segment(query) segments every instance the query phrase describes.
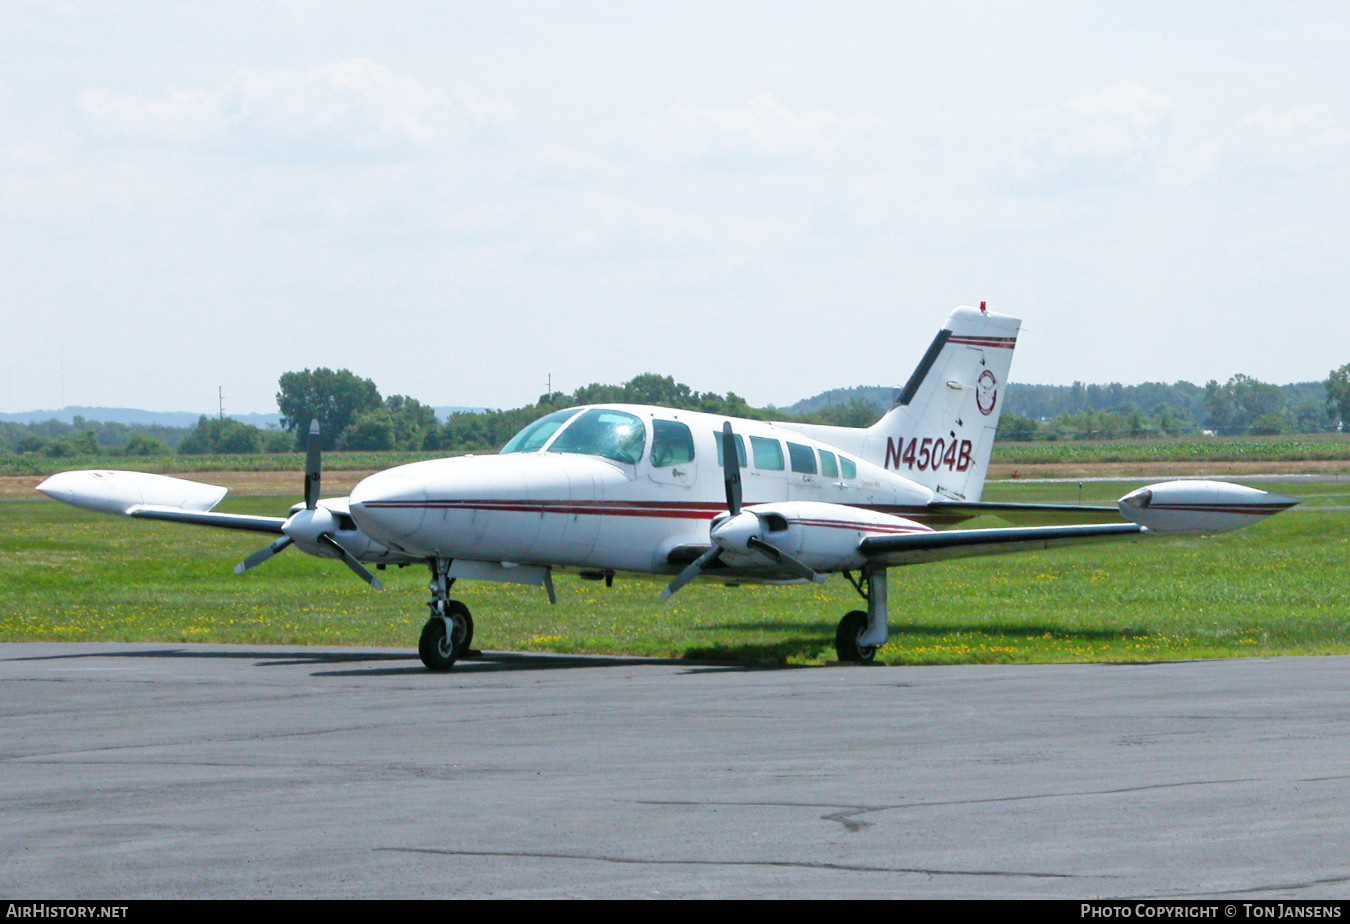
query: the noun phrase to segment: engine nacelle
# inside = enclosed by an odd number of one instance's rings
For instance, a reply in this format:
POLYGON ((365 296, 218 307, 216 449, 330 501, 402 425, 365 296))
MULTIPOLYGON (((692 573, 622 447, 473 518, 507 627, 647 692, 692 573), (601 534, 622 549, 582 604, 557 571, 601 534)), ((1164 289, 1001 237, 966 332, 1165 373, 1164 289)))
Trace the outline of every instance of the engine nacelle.
POLYGON ((742 514, 753 513, 763 525, 759 537, 817 572, 852 570, 860 567, 867 561, 859 551, 859 542, 865 537, 932 531, 929 527, 908 519, 851 506, 811 501, 790 501, 759 504, 743 508, 742 514))
POLYGON ((1202 480, 1185 480, 1154 484, 1136 490, 1119 499, 1118 505, 1121 512, 1127 519, 1157 532, 1195 535, 1225 532, 1245 526, 1298 504, 1299 499, 1231 483, 1202 480))
POLYGON ((319 499, 315 510, 308 510, 301 504, 294 505, 281 530, 295 542, 296 547, 309 554, 324 558, 341 558, 334 550, 320 541, 319 535, 330 534, 344 548, 360 561, 375 563, 406 563, 416 560, 381 543, 362 530, 351 516, 348 503, 344 498, 319 499))

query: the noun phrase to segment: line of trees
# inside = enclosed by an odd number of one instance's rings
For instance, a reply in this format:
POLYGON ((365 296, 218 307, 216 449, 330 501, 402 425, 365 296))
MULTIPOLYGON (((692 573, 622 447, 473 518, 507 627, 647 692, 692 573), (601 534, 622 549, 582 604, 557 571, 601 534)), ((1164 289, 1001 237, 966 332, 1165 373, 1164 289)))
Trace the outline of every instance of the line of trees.
POLYGON ((999 430, 999 438, 1011 440, 1109 438, 1176 435, 1208 432, 1223 435, 1265 435, 1324 432, 1337 429, 1341 421, 1350 419, 1350 364, 1332 372, 1326 381, 1277 386, 1238 374, 1221 384, 1213 379, 1202 387, 1189 382, 1163 383, 1088 385, 1078 382, 1070 386, 1011 386, 999 430))
MULTIPOLYGON (((431 408, 406 395, 382 396, 374 382, 346 370, 322 368, 282 374, 277 395, 283 430, 266 430, 227 418, 201 417, 193 429, 94 422, 77 416, 71 425, 57 421, 23 424, 0 421, 0 453, 58 458, 91 455, 239 454, 288 452, 302 448, 311 418, 320 420, 326 448, 341 450, 459 452, 493 452, 533 419, 564 407, 601 403, 650 404, 738 417, 799 420, 843 426, 865 426, 873 423, 892 400, 891 388, 863 387, 829 392, 785 409, 752 407, 736 393, 698 392, 668 376, 646 373, 620 385, 588 384, 571 393, 552 392, 521 408, 457 413, 442 423, 431 408)), ((1086 439, 1176 435, 1208 431, 1224 434, 1268 434, 1331 431, 1350 419, 1350 363, 1320 382, 1275 386, 1242 374, 1201 387, 1188 382, 1057 386, 1011 384, 1007 391, 998 437, 1005 440, 1086 439)))

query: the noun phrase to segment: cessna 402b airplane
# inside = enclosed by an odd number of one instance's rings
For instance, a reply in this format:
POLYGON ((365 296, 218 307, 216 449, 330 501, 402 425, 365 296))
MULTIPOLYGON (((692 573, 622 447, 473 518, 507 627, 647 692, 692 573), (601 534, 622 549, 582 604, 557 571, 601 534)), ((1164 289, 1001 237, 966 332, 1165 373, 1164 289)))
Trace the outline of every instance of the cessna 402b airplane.
POLYGON ((212 512, 227 489, 165 476, 118 471, 72 471, 51 476, 37 488, 50 497, 93 511, 272 534, 278 538, 235 567, 242 574, 292 544, 315 556, 338 559, 378 590, 382 586, 366 566, 428 564, 431 576, 430 616, 418 644, 422 661, 432 670, 446 670, 468 651, 474 628, 470 611, 449 593, 460 578, 541 584, 553 601, 552 571, 559 569, 610 582, 617 573, 667 575, 666 598, 694 579, 757 583, 808 583, 842 572, 866 606, 843 616, 834 639, 839 660, 868 662, 888 637, 887 569, 923 562, 1165 533, 1215 533, 1237 528, 1298 504, 1298 500, 1228 483, 1195 480, 1160 483, 1131 492, 1112 507, 980 503, 980 499, 1020 322, 981 307, 955 308, 891 408, 872 427, 856 428, 739 419, 658 407, 623 405, 575 407, 549 414, 524 428, 495 455, 457 457, 402 465, 364 478, 346 498, 319 499, 321 462, 313 424, 303 500, 284 518, 212 512), (991 513, 1014 526, 959 529, 961 522, 991 513))

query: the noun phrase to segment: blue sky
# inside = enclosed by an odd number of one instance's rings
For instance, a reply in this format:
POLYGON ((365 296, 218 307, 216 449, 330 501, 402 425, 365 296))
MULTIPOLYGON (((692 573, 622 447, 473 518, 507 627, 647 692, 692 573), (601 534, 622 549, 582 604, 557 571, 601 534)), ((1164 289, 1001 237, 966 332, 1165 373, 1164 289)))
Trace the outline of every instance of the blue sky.
POLYGON ((1023 382, 1224 380, 1239 372, 1277 383, 1318 379, 1350 359, 1350 7, 1331 3, 651 3, 9 2, 0 7, 0 276, 3 280, 0 411, 84 404, 214 412, 220 387, 227 412, 270 411, 281 372, 320 365, 351 368, 381 388, 437 405, 520 406, 543 392, 659 371, 703 390, 736 391, 754 403, 786 403, 834 386, 901 383, 952 305, 979 303, 1025 319, 1012 379, 1023 382))

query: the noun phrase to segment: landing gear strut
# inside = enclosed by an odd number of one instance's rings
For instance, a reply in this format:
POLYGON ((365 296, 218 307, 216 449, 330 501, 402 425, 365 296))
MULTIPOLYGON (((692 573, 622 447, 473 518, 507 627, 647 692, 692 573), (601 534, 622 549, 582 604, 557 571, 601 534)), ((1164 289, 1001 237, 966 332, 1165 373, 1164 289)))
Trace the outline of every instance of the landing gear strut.
POLYGON ((473 637, 474 625, 470 611, 463 603, 449 598, 449 591, 455 579, 448 577, 450 559, 433 559, 428 562, 432 571, 431 598, 428 602, 431 614, 422 631, 419 643, 419 654, 425 666, 432 671, 447 671, 460 658, 466 655, 473 637))
POLYGON ((877 649, 888 639, 886 568, 864 567, 861 580, 846 571, 845 576, 867 603, 867 611, 855 610, 846 614, 837 627, 835 641, 837 657, 841 662, 872 663, 877 649))

